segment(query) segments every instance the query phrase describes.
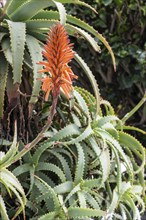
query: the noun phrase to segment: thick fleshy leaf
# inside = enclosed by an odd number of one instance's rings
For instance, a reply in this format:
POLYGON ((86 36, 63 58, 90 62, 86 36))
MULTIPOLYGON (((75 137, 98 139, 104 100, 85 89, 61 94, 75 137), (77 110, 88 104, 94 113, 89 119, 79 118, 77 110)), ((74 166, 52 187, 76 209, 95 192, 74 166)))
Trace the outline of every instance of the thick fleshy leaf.
POLYGON ((94 38, 87 32, 84 30, 78 27, 68 24, 65 25, 65 26, 69 34, 70 34, 76 37, 77 34, 79 34, 86 39, 93 48, 95 51, 100 52, 101 52, 101 50, 94 38))
POLYGON ((106 214, 106 212, 99 209, 99 210, 92 209, 86 208, 80 208, 76 207, 74 208, 70 208, 68 209, 68 213, 70 218, 79 218, 77 219, 81 218, 82 219, 88 217, 104 217, 106 214))
POLYGON ((26 26, 29 30, 30 31, 34 31, 38 30, 38 32, 48 33, 49 29, 54 25, 58 23, 58 22, 57 20, 53 20, 39 19, 36 19, 32 20, 26 21, 26 26))
POLYGON ((45 189, 45 193, 47 189, 48 192, 48 196, 50 193, 50 197, 52 197, 54 204, 54 206, 56 209, 60 206, 59 201, 57 195, 52 187, 51 187, 44 181, 37 176, 34 177, 36 177, 35 182, 36 185, 37 183, 37 188, 38 186, 39 190, 43 190, 44 191, 45 189))
POLYGON ((75 54, 75 59, 83 69, 89 80, 92 86, 96 100, 96 111, 95 120, 97 115, 99 113, 100 107, 100 96, 98 86, 97 84, 94 76, 89 68, 82 58, 77 54, 75 54))
POLYGON ((0 194, 0 205, 1 215, 2 219, 6 220, 10 220, 9 219, 6 208, 4 201, 2 196, 0 194))
POLYGON ((62 4, 58 2, 53 0, 53 1, 57 8, 59 12, 60 18, 60 23, 63 25, 65 25, 66 21, 66 12, 65 8, 62 4))
POLYGON ((78 4, 82 6, 84 6, 90 9, 96 13, 97 13, 95 9, 93 7, 86 3, 82 1, 78 0, 55 0, 58 2, 64 3, 65 5, 65 3, 69 4, 73 3, 71 4, 78 4))
POLYGON ((41 10, 52 5, 53 1, 49 0, 43 0, 39 1, 37 0, 37 3, 36 0, 27 1, 29 0, 26 1, 22 4, 11 14, 10 15, 11 19, 14 21, 25 21, 30 19, 41 10))
POLYGON ((36 171, 45 170, 50 171, 54 173, 59 177, 62 182, 65 182, 66 180, 66 178, 64 172, 57 166, 51 163, 44 162, 40 162, 39 164, 38 162, 38 165, 36 169, 36 171))
POLYGON ((85 164, 85 159, 84 152, 82 146, 78 143, 77 142, 76 146, 78 154, 78 157, 76 166, 75 177, 75 181, 74 179, 75 184, 77 184, 83 179, 85 164))
POLYGON ((7 188, 15 195, 18 200, 20 204, 20 206, 16 212, 15 215, 15 217, 18 216, 21 211, 23 211, 23 216, 25 216, 25 212, 24 208, 26 204, 26 197, 23 189, 20 183, 16 177, 8 170, 4 168, 0 170, 0 182, 2 182, 5 186, 7 188))
POLYGON ((41 84, 40 80, 37 79, 40 77, 40 74, 37 72, 42 69, 42 66, 37 64, 37 63, 43 59, 42 56, 42 49, 38 41, 39 40, 35 40, 37 39, 29 35, 27 35, 26 38, 26 42, 30 55, 32 61, 33 69, 33 79, 32 94, 29 102, 31 103, 35 103, 37 100, 37 98, 39 94, 41 84))
POLYGON ((2 49, 5 57, 8 63, 12 66, 13 63, 12 58, 12 53, 10 43, 10 39, 8 38, 4 39, 3 39, 1 43, 2 49))
POLYGON ((140 170, 144 168, 145 162, 145 151, 143 147, 139 141, 135 138, 132 136, 128 134, 123 132, 119 132, 119 140, 122 146, 126 148, 129 148, 135 155, 135 156, 139 158, 141 162, 141 165, 139 165, 137 170, 133 171, 136 173, 140 172, 140 170))
POLYGON ((0 95, 1 93, 0 102, 0 118, 4 117, 3 116, 4 108, 4 101, 5 93, 6 83, 8 71, 8 64, 3 54, 4 53, 0 53, 0 95))
POLYGON ((17 127, 15 122, 15 131, 12 146, 11 144, 10 148, 5 155, 0 161, 0 169, 4 167, 6 167, 10 165, 11 164, 11 160, 12 160, 14 155, 16 154, 17 148, 17 127))
POLYGON ((9 20, 6 20, 8 24, 10 35, 11 48, 12 54, 12 58, 13 76, 13 83, 21 83, 22 71, 23 59, 25 43, 25 33, 26 29, 25 27, 25 23, 19 22, 13 22, 9 20))
POLYGON ((14 10, 16 10, 23 4, 27 1, 29 0, 22 0, 18 1, 14 0, 7 0, 6 2, 6 6, 5 10, 8 16, 9 16, 13 13, 16 11, 14 10))
POLYGON ((60 130, 51 138, 50 139, 49 141, 59 141, 65 138, 69 137, 73 135, 79 135, 80 133, 79 127, 77 125, 73 124, 71 124, 67 125, 67 126, 60 130))

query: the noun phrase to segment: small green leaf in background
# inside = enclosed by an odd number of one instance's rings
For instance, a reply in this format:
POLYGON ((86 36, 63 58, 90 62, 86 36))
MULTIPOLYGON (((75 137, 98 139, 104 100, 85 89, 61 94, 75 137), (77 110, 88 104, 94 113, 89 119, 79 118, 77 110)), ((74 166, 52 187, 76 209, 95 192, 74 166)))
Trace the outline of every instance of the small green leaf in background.
POLYGON ((106 6, 111 4, 113 0, 103 0, 103 4, 106 6))

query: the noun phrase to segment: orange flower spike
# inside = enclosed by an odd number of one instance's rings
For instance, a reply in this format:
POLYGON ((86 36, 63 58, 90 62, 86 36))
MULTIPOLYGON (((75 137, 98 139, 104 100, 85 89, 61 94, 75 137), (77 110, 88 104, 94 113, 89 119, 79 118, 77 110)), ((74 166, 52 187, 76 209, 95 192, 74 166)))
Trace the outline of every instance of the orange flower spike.
POLYGON ((39 62, 39 64, 43 65, 44 69, 39 71, 40 73, 43 72, 48 72, 50 76, 46 76, 45 78, 38 79, 43 82, 42 89, 46 93, 45 98, 45 100, 48 100, 48 97, 50 93, 51 90, 54 97, 60 90, 66 95, 67 99, 71 97, 71 93, 73 89, 72 86, 72 80, 77 78, 72 71, 70 67, 68 64, 73 58, 74 57, 74 53, 72 49, 73 44, 70 44, 70 42, 66 31, 63 25, 62 25, 58 23, 58 24, 51 29, 48 35, 47 43, 44 47, 44 49, 43 54, 46 59, 46 61, 39 62))

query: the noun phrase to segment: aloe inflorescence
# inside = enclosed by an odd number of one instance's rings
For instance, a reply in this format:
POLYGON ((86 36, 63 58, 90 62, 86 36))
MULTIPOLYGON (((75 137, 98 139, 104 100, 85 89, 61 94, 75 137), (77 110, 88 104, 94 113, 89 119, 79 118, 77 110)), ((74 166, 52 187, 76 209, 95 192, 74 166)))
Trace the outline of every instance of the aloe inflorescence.
POLYGON ((67 33, 64 27, 64 26, 59 23, 51 29, 48 35, 48 38, 47 43, 44 47, 45 51, 43 51, 43 54, 47 61, 42 61, 38 63, 44 65, 44 69, 39 71, 40 72, 44 72, 49 74, 44 76, 46 77, 39 79, 43 82, 42 89, 42 90, 46 92, 45 97, 46 102, 50 93, 51 90, 54 97, 61 89, 68 99, 69 98, 71 97, 71 93, 73 89, 72 86, 72 79, 77 78, 72 71, 68 64, 73 58, 74 57, 74 53, 72 49, 73 44, 70 44, 67 33))

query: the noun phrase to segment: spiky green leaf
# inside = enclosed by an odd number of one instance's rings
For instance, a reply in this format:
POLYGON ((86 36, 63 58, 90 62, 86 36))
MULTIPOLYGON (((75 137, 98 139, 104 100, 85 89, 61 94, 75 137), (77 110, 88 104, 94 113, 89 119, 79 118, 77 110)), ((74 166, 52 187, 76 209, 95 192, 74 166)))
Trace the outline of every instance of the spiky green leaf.
POLYGON ((11 165, 11 160, 12 160, 14 155, 16 154, 17 150, 17 127, 15 122, 15 131, 13 141, 11 146, 10 147, 10 148, 5 155, 0 161, 0 169, 4 167, 6 167, 10 165, 11 165))
POLYGON ((37 63, 42 60, 42 49, 38 41, 39 40, 35 40, 37 39, 29 35, 27 35, 26 38, 26 42, 30 55, 32 61, 33 69, 33 79, 32 94, 29 102, 31 103, 35 103, 37 100, 37 98, 39 94, 41 83, 38 79, 40 76, 41 75, 37 72, 41 69, 42 69, 42 65, 38 65, 37 63))
POLYGON ((4 117, 3 116, 4 110, 4 103, 5 91, 7 78, 8 68, 8 63, 7 63, 5 58, 3 54, 4 53, 0 53, 0 95, 1 93, 0 102, 0 118, 4 117))
POLYGON ((50 0, 43 0, 39 1, 33 0, 30 1, 28 0, 24 1, 23 2, 20 6, 19 8, 18 6, 14 12, 10 14, 11 19, 14 21, 25 21, 30 19, 41 10, 52 5, 52 1, 50 0))
POLYGON ((56 174, 63 183, 64 181, 65 183, 66 179, 64 172, 57 166, 51 163, 44 162, 40 162, 39 164, 38 162, 38 165, 36 169, 36 171, 44 170, 49 171, 50 171, 56 174))
POLYGON ((24 54, 25 40, 26 40, 25 37, 26 27, 25 23, 19 22, 13 22, 9 20, 6 20, 8 24, 10 35, 11 49, 12 53, 12 57, 13 75, 13 83, 21 83, 22 72, 23 58, 24 54))
POLYGON ((85 38, 93 48, 95 51, 100 52, 101 52, 101 50, 97 43, 92 36, 82 29, 78 27, 72 25, 66 24, 65 26, 69 34, 76 36, 78 34, 79 34, 85 38))
POLYGON ((76 207, 74 208, 70 208, 68 209, 68 213, 70 218, 78 219, 82 219, 88 217, 88 218, 91 217, 104 217, 106 214, 106 212, 99 209, 100 210, 96 209, 98 210, 86 208, 80 208, 76 207))
POLYGON ((138 169, 133 172, 137 173, 140 172, 141 168, 142 170, 145 164, 145 151, 143 147, 139 141, 135 138, 132 136, 124 132, 119 132, 119 140, 122 145, 126 148, 128 148, 141 160, 141 164, 138 168, 138 169))
POLYGON ((79 127, 77 125, 73 124, 70 124, 68 125, 64 128, 59 131, 51 138, 50 139, 49 141, 59 141, 65 138, 75 135, 79 135, 80 133, 79 127))
POLYGON ((96 100, 96 113, 95 118, 96 120, 96 116, 99 112, 100 106, 100 96, 98 87, 95 79, 91 71, 87 65, 81 57, 77 54, 75 54, 75 59, 83 69, 85 72, 85 73, 87 76, 92 86, 96 100))
POLYGON ((83 178, 85 165, 85 159, 84 152, 82 146, 78 143, 77 142, 76 146, 78 154, 78 157, 76 166, 75 177, 75 181, 74 179, 75 184, 79 183, 83 178))
POLYGON ((4 201, 2 196, 0 194, 0 210, 1 216, 3 220, 9 220, 9 219, 6 208, 4 201))
POLYGON ((63 25, 65 25, 66 21, 66 11, 64 6, 62 6, 64 5, 59 2, 53 0, 53 1, 57 8, 59 12, 60 18, 60 23, 63 25))

